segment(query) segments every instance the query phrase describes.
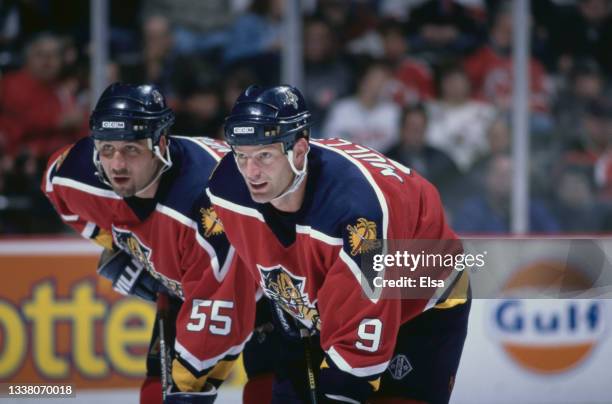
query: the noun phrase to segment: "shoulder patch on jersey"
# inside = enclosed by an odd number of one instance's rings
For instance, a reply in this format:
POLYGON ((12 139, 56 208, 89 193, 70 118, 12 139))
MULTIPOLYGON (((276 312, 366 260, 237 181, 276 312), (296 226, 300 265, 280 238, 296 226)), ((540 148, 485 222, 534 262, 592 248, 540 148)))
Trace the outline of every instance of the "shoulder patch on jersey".
POLYGON ((60 168, 67 156, 70 151, 71 151, 72 147, 73 146, 69 146, 65 151, 63 151, 57 159, 55 165, 55 169, 56 171, 60 168))
POLYGON ((216 212, 213 207, 207 208, 209 209, 200 208, 201 218, 201 223, 204 230, 204 235, 206 238, 222 234, 224 230, 223 226, 216 212))
POLYGON ((347 225, 347 230, 349 233, 349 240, 351 248, 350 252, 352 256, 365 253, 377 249, 381 243, 377 238, 377 227, 375 221, 370 221, 364 218, 358 218, 356 225, 347 225))

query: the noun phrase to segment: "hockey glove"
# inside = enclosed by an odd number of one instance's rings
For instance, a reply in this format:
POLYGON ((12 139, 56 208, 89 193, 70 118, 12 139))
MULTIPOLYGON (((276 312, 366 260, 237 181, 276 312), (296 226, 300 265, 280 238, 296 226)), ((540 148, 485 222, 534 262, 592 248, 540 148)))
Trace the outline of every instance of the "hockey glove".
POLYGON ((100 259, 97 270, 98 274, 110 280, 114 290, 123 295, 134 295, 148 301, 156 301, 158 292, 169 293, 166 288, 147 271, 142 264, 123 251, 104 250, 100 259))

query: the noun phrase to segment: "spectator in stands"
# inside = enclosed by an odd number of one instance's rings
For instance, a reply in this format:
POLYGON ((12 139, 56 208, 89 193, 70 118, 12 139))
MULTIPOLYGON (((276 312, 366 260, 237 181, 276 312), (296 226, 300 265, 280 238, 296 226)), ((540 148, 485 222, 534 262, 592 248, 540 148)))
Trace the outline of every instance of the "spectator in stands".
MULTIPOLYGON (((453 217, 453 227, 457 232, 476 234, 506 234, 510 232, 510 208, 513 172, 512 161, 508 155, 501 154, 491 158, 485 174, 485 190, 466 199, 453 217)), ((529 204, 529 231, 533 233, 556 233, 560 232, 560 226, 550 211, 541 200, 532 199, 529 204)))
POLYGON ((6 138, 6 152, 13 157, 24 151, 38 159, 45 159, 56 149, 62 145, 73 141, 87 132, 85 108, 79 105, 75 96, 60 79, 63 65, 63 50, 61 41, 53 34, 43 33, 31 40, 25 49, 25 65, 20 70, 9 73, 0 80, 0 135, 6 138))
POLYGON ((589 103, 603 97, 604 93, 605 80, 603 76, 600 68, 596 61, 592 60, 577 61, 567 80, 566 88, 560 91, 555 101, 554 108, 554 114, 557 128, 566 136, 575 136, 576 132, 580 129, 580 118, 585 112, 589 103))
POLYGON ((597 207, 596 204, 593 184, 588 175, 583 170, 572 168, 565 168, 556 179, 555 196, 552 206, 552 210, 560 224, 563 232, 579 233, 598 232, 603 231, 605 211, 601 206, 597 207))
POLYGON ((120 80, 126 82, 148 82, 157 85, 166 96, 169 103, 174 107, 176 104, 176 90, 172 81, 176 71, 176 54, 173 52, 174 40, 169 21, 165 15, 149 15, 144 21, 142 27, 142 53, 136 63, 126 63, 120 66, 120 80))
POLYGON ((173 28, 172 33, 174 40, 174 50, 180 55, 206 54, 207 56, 222 49, 227 45, 229 38, 229 33, 227 29, 234 19, 234 2, 223 0, 208 0, 204 1, 182 0, 147 0, 143 5, 144 15, 149 16, 162 15, 166 17, 173 28))
POLYGON ((343 138, 375 149, 385 154, 398 140, 400 112, 400 108, 392 101, 384 97, 391 73, 387 65, 378 61, 364 63, 359 74, 357 94, 339 100, 332 105, 323 128, 323 136, 343 138))
POLYGON ((612 40, 612 16, 609 0, 577 0, 575 6, 570 6, 560 10, 559 15, 551 26, 551 39, 552 47, 559 58, 559 65, 562 70, 571 66, 581 59, 588 58, 595 58, 605 72, 610 72, 612 68, 612 57, 610 53, 610 44, 612 40))
POLYGON ((580 131, 577 136, 569 139, 565 146, 565 151, 563 161, 570 165, 579 166, 589 169, 595 176, 595 166, 600 158, 602 158, 611 145, 612 137, 612 107, 608 101, 601 99, 590 101, 580 120, 581 124, 580 131))
POLYGON ((451 158, 444 152, 425 143, 425 136, 429 122, 425 108, 421 103, 403 108, 400 123, 400 141, 387 154, 387 156, 415 170, 435 185, 440 192, 444 202, 453 196, 450 188, 459 178, 459 170, 451 158))
POLYGON ((421 54, 434 63, 443 58, 460 56, 474 49, 480 42, 480 38, 484 36, 481 21, 482 13, 473 13, 457 1, 447 1, 429 0, 411 10, 409 22, 411 48, 415 54, 421 54))
POLYGON ((577 137, 567 143, 565 152, 562 161, 569 165, 581 167, 589 173, 590 177, 596 186, 596 195, 598 199, 607 203, 612 203, 612 103, 606 99, 600 99, 590 103, 582 120, 582 130, 577 137))
POLYGON ((222 137, 223 113, 220 79, 211 68, 201 63, 192 62, 191 72, 184 75, 183 83, 179 86, 180 102, 176 111, 176 120, 173 128, 174 132, 180 135, 216 137, 222 137))
POLYGON ((304 27, 304 95, 308 101, 313 123, 311 130, 313 137, 319 137, 326 113, 331 104, 339 98, 348 95, 352 85, 352 71, 339 55, 335 34, 325 20, 317 18, 313 18, 306 21, 304 27))
MULTIPOLYGON (((511 3, 504 3, 504 6, 500 6, 493 18, 493 22, 489 36, 489 42, 466 59, 464 67, 471 81, 477 97, 496 106, 503 111, 509 111, 512 103, 513 76, 512 71, 512 26, 511 3)), ((549 130, 553 124, 550 115, 550 96, 546 73, 542 64, 533 58, 529 59, 530 93, 529 98, 532 129, 538 132, 543 132, 549 130)))
POLYGON ((458 65, 450 65, 441 69, 438 80, 440 99, 428 103, 428 114, 431 122, 428 127, 427 138, 428 143, 446 152, 454 161, 462 172, 467 172, 477 159, 487 152, 487 143, 486 132, 496 113, 494 108, 489 104, 471 99, 471 87, 470 82, 464 70, 458 65))
POLYGON ((500 154, 511 153, 511 137, 508 119, 502 115, 497 115, 490 123, 486 130, 486 138, 487 144, 486 153, 479 158, 473 165, 471 169, 473 171, 484 171, 484 169, 491 157, 500 154))
POLYGON ((379 30, 382 38, 383 48, 384 52, 383 57, 393 69, 395 78, 394 99, 401 105, 407 105, 422 101, 431 99, 434 95, 434 82, 431 69, 427 63, 415 57, 409 56, 409 48, 406 34, 404 29, 404 25, 398 22, 386 20, 381 22, 379 30))
POLYGON ((249 86, 257 83, 257 80, 254 74, 246 66, 241 68, 229 71, 224 74, 224 81, 222 93, 222 104, 224 112, 222 116, 226 116, 229 114, 239 95, 249 86))
POLYGON ((251 67, 261 79, 268 82, 274 82, 278 80, 279 55, 282 44, 282 28, 281 23, 284 7, 284 0, 253 0, 247 12, 239 16, 229 28, 229 37, 224 51, 223 60, 225 65, 234 66, 238 65, 251 67))
MULTIPOLYGON (((378 18, 373 2, 338 0, 317 0, 316 5, 315 15, 325 20, 337 37, 339 42, 339 48, 347 49, 350 53, 362 54, 372 50, 372 42, 368 37, 372 30, 376 28, 378 18)), ((380 54, 373 57, 380 57, 380 54)))
MULTIPOLYGON (((489 125, 486 130, 486 148, 485 153, 476 160, 462 181, 461 188, 457 190, 457 197, 462 198, 476 193, 482 191, 482 185, 485 181, 488 169, 491 159, 499 155, 511 154, 511 142, 510 129, 507 118, 502 115, 497 115, 489 125)), ((549 180, 548 176, 545 177, 549 180)))

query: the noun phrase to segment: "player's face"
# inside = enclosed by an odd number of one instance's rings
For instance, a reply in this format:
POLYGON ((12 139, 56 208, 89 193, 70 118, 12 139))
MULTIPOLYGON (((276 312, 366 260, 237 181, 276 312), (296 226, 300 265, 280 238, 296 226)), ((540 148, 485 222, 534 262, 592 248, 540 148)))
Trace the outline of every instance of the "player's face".
POLYGON ((133 196, 140 190, 149 184, 158 171, 159 161, 148 147, 147 140, 139 140, 137 141, 96 141, 96 147, 99 153, 101 163, 105 173, 111 184, 115 192, 122 197, 128 197, 133 196))
POLYGON ((266 203, 277 197, 288 188, 293 179, 293 173, 286 156, 282 150, 282 146, 279 142, 275 144, 258 146, 239 146, 235 147, 235 158, 239 169, 247 185, 253 200, 259 203, 266 203))

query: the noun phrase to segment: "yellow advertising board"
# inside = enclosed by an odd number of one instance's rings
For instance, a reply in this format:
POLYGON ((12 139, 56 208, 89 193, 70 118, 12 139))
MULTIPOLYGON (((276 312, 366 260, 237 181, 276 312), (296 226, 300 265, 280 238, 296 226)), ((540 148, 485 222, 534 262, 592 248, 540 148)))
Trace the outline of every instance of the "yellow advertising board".
MULTIPOLYGON (((71 383, 78 389, 139 387, 145 373, 145 359, 155 317, 155 305, 136 298, 127 298, 113 291, 110 282, 98 276, 96 270, 100 249, 89 241, 69 239, 0 240, 0 381, 7 383, 71 383)), ((238 383, 241 378, 236 376, 233 383, 238 383)))

